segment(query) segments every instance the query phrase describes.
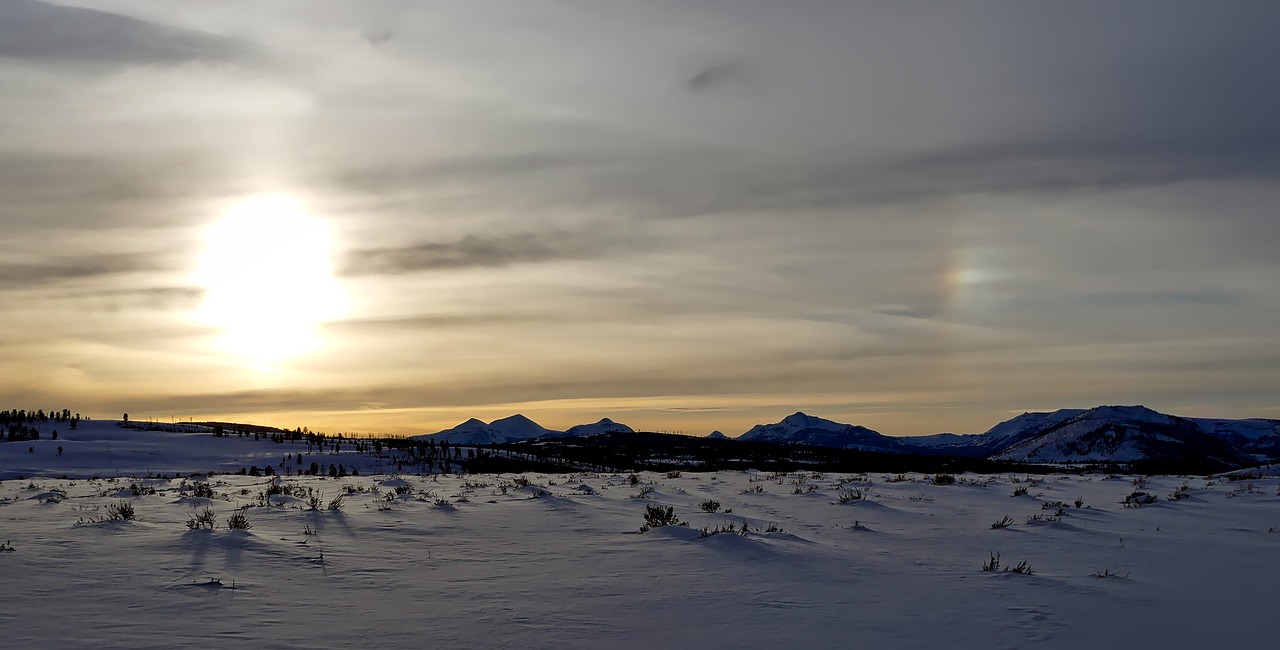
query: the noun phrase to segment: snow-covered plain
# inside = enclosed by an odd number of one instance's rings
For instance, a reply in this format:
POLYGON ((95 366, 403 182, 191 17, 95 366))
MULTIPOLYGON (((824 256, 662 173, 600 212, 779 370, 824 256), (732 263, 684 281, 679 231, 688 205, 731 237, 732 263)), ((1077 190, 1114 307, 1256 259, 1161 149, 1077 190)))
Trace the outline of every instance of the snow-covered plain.
MULTIPOLYGON (((155 471, 198 463, 229 470, 257 453, 275 458, 282 446, 197 433, 119 431, 115 441, 62 439, 0 444, 0 544, 0 625, 0 648, 167 648, 227 645, 268 648, 768 648, 1170 648, 1260 646, 1271 642, 1280 572, 1280 499, 1276 478, 1151 477, 1143 488, 1131 478, 1096 475, 960 475, 954 485, 934 485, 926 475, 769 474, 747 472, 626 474, 425 475, 323 477, 214 475, 206 479, 127 476, 140 466, 131 449, 142 441, 155 471), (639 532, 647 505, 668 506, 687 524, 639 532), (217 530, 188 530, 187 520, 208 506, 216 513, 217 530), (135 507, 135 520, 91 522, 122 501, 135 507), (981 571, 993 552, 1005 567, 1029 562, 1034 574, 981 571), (1154 504, 1128 509, 1119 502, 1138 488, 1159 497, 1154 504), (752 531, 702 537, 699 528, 744 524, 752 531), (1031 516, 1056 514, 1045 502, 1063 502, 1062 520, 1029 522, 1031 516), (227 531, 226 518, 244 512, 253 528, 227 531), (260 495, 275 483, 297 496, 273 495, 264 507, 260 495), (216 492, 211 499, 190 496, 201 482, 216 492), (17 480, 15 471, 44 463, 46 469, 17 480), (324 494, 319 510, 308 509, 306 494, 324 494), (342 510, 325 509, 338 494, 346 494, 342 510), (721 512, 702 512, 708 499, 720 502, 721 512), (1189 497, 1174 501, 1169 495, 1185 484, 1189 497), (1006 515, 1015 522, 1005 529, 991 526, 1006 515), (859 490, 866 499, 839 502, 859 490)), ((117 435, 95 424, 83 436, 117 435)))

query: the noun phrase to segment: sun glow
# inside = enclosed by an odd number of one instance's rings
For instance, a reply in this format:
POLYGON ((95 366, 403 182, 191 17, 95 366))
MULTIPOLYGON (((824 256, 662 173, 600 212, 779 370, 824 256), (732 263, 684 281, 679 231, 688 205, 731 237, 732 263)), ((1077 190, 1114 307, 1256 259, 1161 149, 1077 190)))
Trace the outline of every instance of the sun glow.
POLYGON ((311 351, 319 345, 315 326, 339 316, 344 310, 342 294, 333 274, 327 223, 306 213, 296 201, 280 194, 255 197, 235 206, 205 231, 205 250, 196 277, 205 290, 205 301, 199 315, 202 322, 222 330, 221 347, 226 351, 261 362, 276 361, 311 351))

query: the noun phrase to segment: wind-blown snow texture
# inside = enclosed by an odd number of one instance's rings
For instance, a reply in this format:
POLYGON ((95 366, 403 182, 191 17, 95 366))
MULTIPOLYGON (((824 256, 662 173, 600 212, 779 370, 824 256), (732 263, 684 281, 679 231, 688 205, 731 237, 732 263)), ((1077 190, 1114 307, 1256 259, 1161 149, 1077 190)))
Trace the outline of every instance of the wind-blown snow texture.
POLYGON ((305 442, 277 444, 234 436, 217 439, 197 426, 187 433, 124 430, 113 423, 85 422, 58 440, 0 443, 0 585, 7 598, 0 614, 5 648, 182 648, 225 644, 277 648, 620 648, 695 647, 903 648, 1260 647, 1272 638, 1273 586, 1280 581, 1280 496, 1275 475, 1247 480, 1157 477, 1138 487, 1133 477, 968 475, 951 485, 936 485, 926 476, 718 473, 625 474, 526 475, 524 487, 511 475, 372 476, 379 459, 347 452, 329 455, 362 472, 357 478, 279 477, 138 478, 144 467, 226 469, 247 462, 267 463, 308 449, 305 442), (691 525, 638 532, 648 505, 668 506, 691 525), (188 530, 185 522, 205 506, 217 513, 218 530, 188 530), (307 494, 347 497, 342 511, 306 509, 307 494), (993 552, 1005 567, 1028 561, 1034 575, 980 571, 993 552), (134 505, 137 520, 92 522, 120 501, 134 505), (1125 509, 1123 498, 1139 488, 1159 498, 1153 505, 1125 509), (697 528, 731 525, 752 531, 701 538, 697 528), (245 512, 253 529, 226 531, 226 516, 245 512), (1029 521, 1062 507, 1061 521, 1029 521), (1004 530, 990 527, 1006 514, 1016 522, 1004 530), (197 484, 213 489, 213 498, 195 497, 197 484), (704 513, 701 503, 719 501, 719 512, 704 513), (839 503, 857 489, 867 498, 839 503), (291 494, 265 495, 274 484, 291 494), (1170 498, 1184 484, 1188 497, 1170 498))

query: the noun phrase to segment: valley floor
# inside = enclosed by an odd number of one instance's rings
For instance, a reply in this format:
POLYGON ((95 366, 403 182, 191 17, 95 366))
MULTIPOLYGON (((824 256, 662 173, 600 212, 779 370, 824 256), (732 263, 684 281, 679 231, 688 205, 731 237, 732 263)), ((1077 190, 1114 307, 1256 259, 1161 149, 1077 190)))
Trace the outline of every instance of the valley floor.
POLYGON ((688 473, 628 474, 306 477, 212 476, 213 499, 192 497, 198 479, 11 479, 0 482, 0 637, 7 648, 177 648, 228 644, 258 648, 937 648, 1181 648, 1261 645, 1274 636, 1275 589, 1280 583, 1280 499, 1275 478, 1236 482, 1159 476, 1137 488, 1130 477, 966 475, 953 485, 933 485, 928 476, 688 473), (647 506, 669 506, 687 524, 639 532, 647 506), (215 513, 217 530, 188 530, 187 521, 207 507, 215 513), (1128 509, 1119 502, 1139 488, 1159 498, 1154 504, 1128 509), (122 502, 134 506, 133 521, 97 521, 122 502), (996 552, 1002 569, 1026 561, 1033 574, 981 570, 996 552), (226 530, 226 518, 244 513, 252 529, 226 530), (703 537, 699 529, 730 526, 751 530, 703 537), (1031 516, 1056 514, 1061 501, 1061 520, 1028 521, 1031 516), (340 510, 326 509, 338 494, 346 494, 340 510), (719 501, 720 512, 703 512, 705 501, 719 501), (991 523, 1008 516, 1014 524, 997 530, 991 523), (1188 498, 1169 498, 1184 483, 1188 498))

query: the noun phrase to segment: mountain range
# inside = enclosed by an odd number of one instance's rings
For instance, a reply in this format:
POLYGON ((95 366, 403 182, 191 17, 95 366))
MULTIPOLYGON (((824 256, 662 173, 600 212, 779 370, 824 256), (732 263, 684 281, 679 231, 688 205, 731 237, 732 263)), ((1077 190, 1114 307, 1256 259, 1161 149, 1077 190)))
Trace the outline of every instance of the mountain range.
MULTIPOLYGON (((734 439, 717 432, 708 438, 826 447, 888 453, 975 458, 1035 463, 1065 463, 1208 460, 1232 467, 1280 459, 1280 420, 1185 418, 1161 413, 1142 406, 1100 406, 1089 409, 1065 409, 1049 412, 1027 412, 1000 423, 983 433, 960 435, 949 433, 915 437, 888 436, 863 426, 838 422, 798 412, 771 424, 758 424, 734 439)), ((486 423, 473 418, 452 428, 413 438, 464 445, 493 444, 548 438, 581 437, 610 433, 633 433, 633 428, 606 418, 559 431, 546 428, 519 414, 486 423)))
POLYGON ((454 427, 431 434, 413 436, 409 439, 440 442, 461 445, 495 444, 545 438, 572 437, 582 437, 610 433, 635 431, 630 427, 605 418, 593 423, 577 425, 561 431, 545 428, 522 414, 517 414, 486 423, 474 417, 454 427))

